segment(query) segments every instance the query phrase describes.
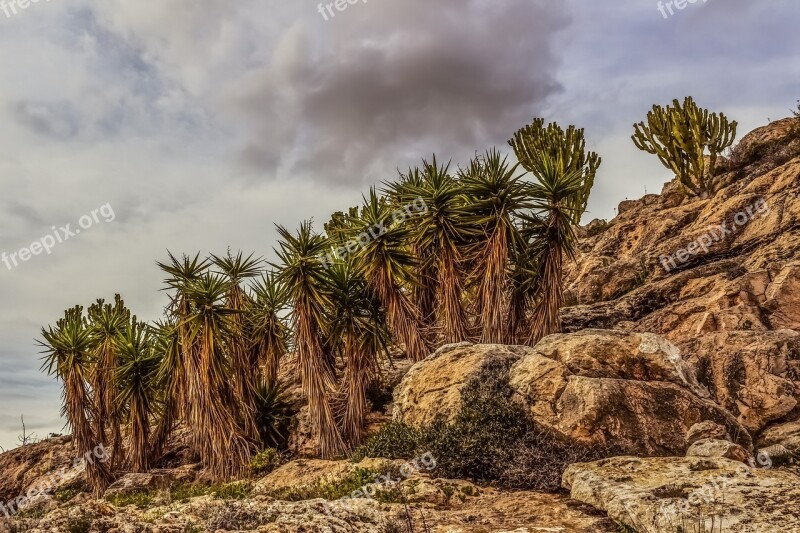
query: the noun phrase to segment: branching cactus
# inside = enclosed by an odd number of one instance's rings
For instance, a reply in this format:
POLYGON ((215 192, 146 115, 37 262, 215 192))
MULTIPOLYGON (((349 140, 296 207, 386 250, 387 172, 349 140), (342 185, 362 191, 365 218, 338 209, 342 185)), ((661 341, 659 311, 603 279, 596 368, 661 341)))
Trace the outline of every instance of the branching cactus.
POLYGON ((555 176, 562 178, 573 175, 578 179, 576 186, 564 188, 574 221, 577 225, 585 211, 596 173, 602 159, 594 152, 586 152, 586 146, 584 130, 571 125, 564 131, 556 122, 546 125, 543 118, 535 118, 533 123, 519 130, 509 143, 514 150, 521 165, 541 180, 547 173, 543 167, 551 165, 558 167, 555 176))
POLYGON ((633 141, 638 148, 649 153, 657 155, 662 163, 674 172, 683 186, 694 195, 707 198, 713 191, 716 163, 719 154, 732 145, 736 136, 737 122, 728 120, 724 114, 711 113, 706 109, 699 108, 691 97, 687 97, 682 105, 678 100, 673 100, 673 105, 663 108, 657 105, 647 114, 647 125, 643 122, 634 125, 635 133, 632 137, 633 141), (707 166, 705 157, 707 151, 709 155, 707 166))

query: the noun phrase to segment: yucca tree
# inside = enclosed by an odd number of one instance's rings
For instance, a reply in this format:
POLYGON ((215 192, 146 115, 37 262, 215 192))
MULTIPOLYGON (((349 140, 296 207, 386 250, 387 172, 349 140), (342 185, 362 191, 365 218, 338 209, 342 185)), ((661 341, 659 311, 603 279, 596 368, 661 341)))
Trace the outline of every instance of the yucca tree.
POLYGON ((438 312, 437 319, 446 343, 455 343, 468 339, 468 322, 462 299, 464 288, 464 277, 461 269, 464 259, 462 252, 466 233, 471 230, 466 223, 468 215, 463 189, 456 178, 449 173, 449 165, 438 165, 435 155, 431 162, 423 161, 423 179, 418 186, 404 185, 403 192, 407 198, 420 198, 428 208, 415 214, 413 228, 413 242, 422 263, 421 272, 436 271, 436 301, 438 312))
POLYGON ((278 280, 274 272, 263 276, 252 284, 252 295, 246 313, 251 355, 258 363, 261 370, 262 382, 270 388, 277 383, 280 360, 289 351, 290 330, 282 316, 288 307, 289 299, 288 285, 278 280))
POLYGON ((321 455, 325 458, 341 456, 347 449, 338 428, 329 396, 336 390, 337 386, 331 357, 325 348, 325 309, 330 307, 330 302, 326 289, 325 266, 318 258, 328 253, 330 244, 326 238, 313 232, 310 221, 302 222, 298 233, 294 234, 280 226, 276 227, 281 239, 276 253, 282 262, 278 276, 278 282, 286 284, 292 305, 291 317, 294 335, 294 341, 301 384, 309 406, 312 432, 318 441, 321 455))
POLYGON ((539 263, 545 243, 544 238, 544 228, 540 220, 527 214, 521 214, 522 219, 519 230, 520 239, 511 249, 511 270, 509 277, 507 344, 525 344, 530 336, 530 311, 535 305, 540 292, 539 263))
MULTIPOLYGON (((41 328, 42 339, 38 343, 43 349, 43 368, 63 382, 62 401, 63 399, 62 414, 66 418, 71 429, 78 454, 82 456, 91 451, 99 444, 99 436, 95 433, 92 419, 96 414, 88 382, 92 372, 91 367, 95 362, 93 352, 95 341, 83 315, 83 307, 77 306, 66 311, 64 317, 58 321, 55 327, 41 328)), ((93 461, 86 464, 86 480, 97 496, 101 495, 110 482, 111 475, 106 462, 93 461)))
POLYGON ((534 344, 544 336, 561 331, 559 314, 563 299, 563 264, 566 258, 574 258, 576 235, 575 231, 585 210, 597 170, 601 161, 597 154, 585 150, 584 130, 571 126, 565 131, 555 123, 544 126, 544 119, 536 119, 532 124, 518 131, 510 142, 521 165, 532 174, 535 180, 530 187, 533 211, 532 220, 534 227, 539 227, 543 243, 536 261, 538 273, 538 295, 531 317, 528 344, 534 344))
POLYGON ((368 410, 367 391, 378 372, 378 355, 387 351, 388 333, 378 300, 350 261, 341 261, 331 265, 327 272, 332 306, 329 321, 329 341, 334 351, 341 355, 344 365, 344 372, 340 392, 343 400, 340 416, 343 436, 349 445, 356 446, 361 442, 368 410))
POLYGON ((460 183, 469 198, 470 224, 482 230, 474 245, 471 278, 477 289, 474 301, 475 313, 482 343, 513 343, 511 330, 515 328, 509 317, 510 310, 511 268, 512 251, 520 246, 522 240, 517 226, 520 212, 531 207, 525 184, 518 170, 518 164, 513 165, 494 148, 482 156, 472 160, 467 168, 461 171, 460 183))
POLYGON ((235 401, 234 376, 229 357, 225 350, 233 330, 231 317, 239 313, 225 306, 232 283, 222 275, 206 272, 185 288, 185 298, 191 305, 191 313, 185 320, 189 332, 188 344, 195 353, 198 376, 195 394, 191 398, 188 425, 199 437, 203 462, 213 477, 222 480, 231 479, 243 474, 249 464, 254 443, 247 439, 245 423, 235 401))
MULTIPOLYGON (((186 364, 179 339, 179 329, 173 318, 156 322, 151 328, 153 339, 154 350, 158 355, 160 363, 157 377, 158 387, 162 394, 162 413, 153 437, 153 458, 157 459, 162 456, 167 447, 169 439, 179 421, 183 418, 183 414, 188 411, 183 400, 188 393, 187 388, 186 364)), ((195 450, 198 455, 200 450, 195 450)))
MULTIPOLYGON (((171 290, 170 302, 165 311, 168 318, 159 329, 159 346, 163 350, 162 365, 159 376, 162 385, 167 391, 163 416, 158 428, 154 446, 159 453, 163 450, 172 431, 180 420, 189 421, 196 394, 201 390, 200 383, 201 376, 195 337, 191 334, 189 320, 193 312, 192 303, 187 296, 188 287, 195 283, 208 269, 210 262, 201 258, 199 253, 192 257, 185 255, 179 259, 169 252, 169 263, 156 263, 162 271, 169 276, 163 281, 167 286, 166 290, 171 290)), ((193 430, 190 434, 190 447, 198 459, 203 452, 199 432, 193 430)))
MULTIPOLYGON (((418 309, 421 322, 426 331, 432 331, 438 319, 436 305, 438 275, 434 258, 426 256, 426 252, 419 241, 413 239, 409 246, 410 252, 417 262, 413 274, 415 282, 412 288, 413 299, 418 309)), ((406 206, 411 205, 419 201, 417 191, 424 183, 424 173, 416 166, 405 173, 401 173, 397 182, 389 184, 388 189, 389 197, 395 210, 405 210, 406 206)), ((415 218, 404 222, 412 232, 417 228, 419 220, 415 218)))
POLYGON ((133 472, 144 473, 150 469, 153 449, 151 445, 151 419, 155 418, 159 410, 158 399, 158 373, 161 362, 159 353, 156 349, 154 337, 149 326, 138 322, 134 316, 129 324, 115 340, 116 347, 118 351, 120 363, 114 374, 119 385, 115 405, 116 411, 127 413, 128 430, 127 439, 127 449, 130 466, 133 472))
POLYGON ((225 298, 225 308, 231 311, 228 322, 230 333, 226 338, 226 345, 232 371, 235 398, 238 404, 237 408, 247 436, 254 441, 258 439, 258 432, 254 417, 256 398, 256 388, 259 371, 257 354, 251 348, 246 323, 245 312, 250 300, 242 285, 245 280, 258 276, 261 272, 262 258, 254 258, 254 253, 245 258, 240 250, 235 256, 229 252, 223 257, 212 255, 212 262, 228 280, 228 292, 225 298))
POLYGON ((95 432, 104 445, 110 444, 112 469, 118 467, 123 454, 121 438, 122 412, 115 408, 117 391, 116 370, 119 364, 116 340, 123 334, 130 319, 130 312, 125 306, 121 296, 117 294, 113 305, 107 304, 101 299, 88 308, 89 327, 95 342, 94 349, 94 359, 96 363, 93 367, 90 380, 96 405, 95 432))
POLYGON ((359 218, 353 221, 356 233, 367 234, 371 237, 355 255, 357 268, 363 278, 382 304, 390 331, 395 342, 402 343, 409 358, 413 361, 420 361, 431 352, 421 326, 421 319, 418 308, 413 304, 404 287, 414 287, 413 272, 417 264, 408 247, 413 235, 407 224, 393 223, 393 209, 390 203, 378 196, 375 189, 371 189, 363 207, 359 218))

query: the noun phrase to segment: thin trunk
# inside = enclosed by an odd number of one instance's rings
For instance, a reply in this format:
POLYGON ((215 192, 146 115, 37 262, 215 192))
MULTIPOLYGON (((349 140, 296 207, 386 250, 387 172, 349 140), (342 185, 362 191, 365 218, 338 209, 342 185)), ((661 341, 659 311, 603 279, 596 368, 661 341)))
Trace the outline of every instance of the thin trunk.
POLYGON ((371 286, 386 310, 387 320, 390 331, 395 340, 400 342, 404 345, 407 356, 414 362, 420 361, 429 355, 430 350, 421 331, 418 311, 402 290, 391 281, 387 273, 381 269, 371 280, 371 286))
POLYGON ((481 327, 481 343, 512 343, 513 339, 509 333, 510 325, 507 319, 508 313, 508 267, 509 253, 507 233, 503 224, 497 224, 485 245, 483 256, 479 262, 477 276, 481 279, 476 300, 479 320, 481 327))
MULTIPOLYGON (((94 433, 91 422, 87 415, 87 411, 91 405, 91 400, 83 378, 75 372, 69 372, 66 377, 65 385, 66 413, 69 423, 73 431, 73 436, 77 452, 81 457, 85 457, 87 453, 93 452, 94 448, 102 443, 98 442, 98 438, 94 433)), ((90 461, 85 464, 86 481, 93 490, 95 496, 100 497, 111 482, 111 474, 106 464, 99 461, 90 461)))
POLYGON ((455 251, 447 245, 441 249, 438 264, 439 279, 437 300, 440 308, 439 319, 443 326, 443 331, 446 344, 458 343, 467 340, 467 320, 465 311, 461 301, 461 297, 463 293, 463 286, 455 251))
POLYGON ((329 401, 330 393, 336 389, 336 379, 325 359, 325 354, 320 337, 319 326, 313 318, 307 302, 297 302, 301 304, 296 308, 296 337, 297 363, 303 391, 308 400, 312 430, 318 441, 321 456, 326 459, 343 456, 346 452, 346 447, 337 426, 333 410, 329 401))
POLYGON ((366 415, 368 410, 366 393, 370 383, 374 376, 374 370, 372 366, 372 359, 363 346, 352 335, 348 335, 344 343, 344 349, 346 354, 346 365, 341 390, 345 403, 342 418, 342 432, 347 443, 354 447, 359 445, 363 437, 366 415))
POLYGON ((560 319, 559 315, 563 297, 563 249, 559 244, 549 241, 541 262, 540 275, 540 288, 531 318, 531 332, 526 344, 533 346, 546 336, 560 331, 560 319))

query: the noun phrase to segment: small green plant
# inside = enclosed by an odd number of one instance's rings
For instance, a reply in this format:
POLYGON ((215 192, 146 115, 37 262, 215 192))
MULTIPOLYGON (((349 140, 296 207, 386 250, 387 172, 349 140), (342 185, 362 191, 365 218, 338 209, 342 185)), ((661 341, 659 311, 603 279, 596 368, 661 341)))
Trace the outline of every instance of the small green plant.
POLYGON ((285 391, 277 384, 272 385, 260 384, 257 389, 256 400, 256 409, 255 420, 263 445, 271 448, 284 449, 288 438, 291 415, 291 409, 285 391))
POLYGON ((91 521, 86 518, 80 518, 76 519, 71 519, 65 526, 68 533, 89 533, 91 526, 91 521))
POLYGON ((54 497, 60 502, 65 503, 72 500, 74 498, 83 491, 79 488, 73 487, 63 487, 55 490, 54 497))
POLYGON ((267 448, 252 458, 250 465, 251 473, 255 476, 262 476, 270 473, 281 465, 282 461, 280 453, 275 448, 267 448))
POLYGON ((288 501, 299 501, 317 499, 335 500, 350 496, 356 491, 361 489, 365 486, 376 482, 377 478, 386 472, 379 472, 372 469, 356 468, 353 472, 343 477, 331 480, 324 480, 310 486, 289 488, 277 491, 271 495, 275 498, 288 501))
POLYGON ((149 490, 139 490, 125 493, 114 494, 106 497, 105 499, 115 507, 126 507, 132 505, 140 509, 144 509, 151 506, 157 494, 155 491, 149 490))
POLYGON ((724 114, 711 113, 706 109, 699 108, 691 97, 687 97, 682 105, 676 98, 671 106, 663 107, 656 104, 647 116, 647 125, 644 121, 634 125, 635 132, 631 139, 639 149, 658 156, 662 164, 673 171, 684 188, 691 193, 702 198, 708 198, 713 191, 717 157, 733 144, 736 136, 737 121, 730 122, 724 114), (706 162, 706 151, 708 151, 708 166, 706 162))
POLYGON ((183 503, 192 498, 204 496, 211 494, 214 491, 213 486, 208 485, 189 484, 179 485, 169 490, 169 495, 170 501, 183 503))
POLYGON ((352 461, 359 462, 366 457, 376 457, 394 459, 412 459, 420 444, 423 435, 421 431, 406 424, 398 422, 390 422, 381 428, 379 432, 367 439, 365 443, 354 451, 351 457, 352 461))
POLYGON ((245 482, 237 482, 218 486, 217 486, 213 492, 216 499, 229 500, 242 500, 247 498, 250 494, 251 490, 251 486, 245 482))

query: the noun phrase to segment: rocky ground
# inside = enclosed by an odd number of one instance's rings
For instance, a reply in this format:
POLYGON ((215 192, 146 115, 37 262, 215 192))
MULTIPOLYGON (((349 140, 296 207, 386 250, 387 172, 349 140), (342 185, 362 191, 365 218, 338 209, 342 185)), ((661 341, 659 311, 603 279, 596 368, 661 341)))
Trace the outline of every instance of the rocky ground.
MULTIPOLYGON (((800 532, 800 406, 800 142, 788 118, 750 133, 723 165, 725 172, 713 198, 689 199, 671 182, 661 194, 621 203, 614 221, 594 221, 582 230, 577 260, 570 268, 564 333, 543 339, 535 348, 464 344, 444 347, 418 365, 399 364, 388 381, 395 397, 386 410, 371 416, 377 427, 391 418, 412 425, 425 425, 440 416, 453 419, 460 410, 464 386, 488 365, 500 362, 515 398, 537 425, 576 443, 604 452, 609 458, 568 466, 560 494, 499 490, 462 480, 438 479, 419 469, 373 496, 329 503, 320 487, 340 486, 362 471, 390 471, 403 465, 375 458, 359 463, 295 459, 270 473, 227 486, 203 486, 196 466, 189 464, 148 474, 123 476, 100 500, 81 492, 81 467, 73 467, 70 437, 60 437, 0 454, 0 501, 8 502, 63 467, 58 489, 32 499, 19 514, 6 520, 0 508, 0 532, 177 532, 216 531, 313 532, 615 532, 800 532)), ((301 412, 294 429, 292 448, 298 458, 309 448, 301 412)))

